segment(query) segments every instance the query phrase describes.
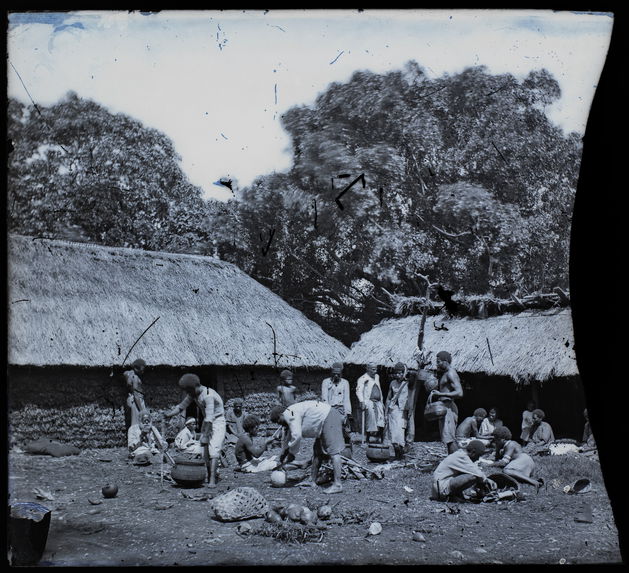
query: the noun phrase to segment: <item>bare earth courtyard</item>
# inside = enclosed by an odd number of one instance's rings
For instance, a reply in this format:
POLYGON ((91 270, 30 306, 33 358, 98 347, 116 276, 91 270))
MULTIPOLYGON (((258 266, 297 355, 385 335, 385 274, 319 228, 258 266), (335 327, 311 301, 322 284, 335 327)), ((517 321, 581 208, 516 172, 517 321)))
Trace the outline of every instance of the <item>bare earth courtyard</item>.
MULTIPOLYGON (((130 465, 125 448, 84 451, 77 456, 55 458, 11 451, 9 455, 9 503, 35 501, 53 510, 47 545, 39 566, 103 566, 385 564, 585 564, 621 562, 617 531, 597 458, 578 454, 536 457, 537 473, 547 482, 537 495, 532 487, 520 486, 526 500, 488 503, 443 503, 429 500, 431 469, 439 460, 434 454, 442 444, 415 443, 404 462, 391 463, 384 471, 384 479, 344 479, 344 493, 330 496, 323 493, 323 488, 271 487, 269 473, 247 474, 221 467, 218 489, 179 487, 166 477, 162 482, 159 465, 141 467, 130 465), (331 518, 309 529, 318 533, 303 543, 295 536, 290 539, 261 535, 271 527, 263 518, 225 524, 213 518, 210 498, 237 486, 255 487, 273 507, 297 503, 315 510, 328 502, 333 508, 331 518), (593 486, 589 492, 577 495, 566 494, 563 488, 579 478, 588 478, 593 486), (114 499, 103 499, 101 487, 114 482, 120 490, 114 499), (576 522, 575 518, 586 505, 592 509, 592 523, 576 522), (373 521, 383 526, 380 535, 367 534, 373 521), (37 491, 49 494, 50 500, 36 498, 37 491)), ((354 445, 354 460, 371 468, 360 445, 354 445)), ((302 526, 292 523, 294 532, 302 526)))

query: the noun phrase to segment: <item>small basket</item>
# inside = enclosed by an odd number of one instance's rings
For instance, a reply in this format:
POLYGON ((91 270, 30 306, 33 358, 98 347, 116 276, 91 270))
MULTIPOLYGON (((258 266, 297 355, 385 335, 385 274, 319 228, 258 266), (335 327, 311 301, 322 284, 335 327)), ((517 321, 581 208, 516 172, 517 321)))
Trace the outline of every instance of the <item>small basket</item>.
POLYGON ((249 487, 238 487, 223 494, 214 499, 212 503, 216 518, 222 521, 237 521, 258 517, 262 517, 269 511, 269 505, 267 501, 255 488, 249 487))
POLYGON ((444 404, 441 400, 437 400, 433 401, 434 395, 431 393, 428 398, 424 411, 424 418, 428 421, 434 421, 444 417, 448 410, 444 404))

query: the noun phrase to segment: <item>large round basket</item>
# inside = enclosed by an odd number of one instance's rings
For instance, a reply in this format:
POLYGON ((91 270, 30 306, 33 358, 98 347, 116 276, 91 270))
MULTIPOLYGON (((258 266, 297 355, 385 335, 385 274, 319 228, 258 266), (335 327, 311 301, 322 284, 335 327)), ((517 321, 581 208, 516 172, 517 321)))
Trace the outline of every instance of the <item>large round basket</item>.
POLYGON ((373 443, 367 445, 366 451, 366 455, 369 460, 377 462, 388 461, 392 457, 390 445, 386 444, 379 444, 373 443))
POLYGON ((207 476, 207 470, 205 462, 203 460, 182 458, 180 457, 175 459, 175 465, 171 471, 171 476, 179 485, 187 487, 197 487, 203 484, 207 476))

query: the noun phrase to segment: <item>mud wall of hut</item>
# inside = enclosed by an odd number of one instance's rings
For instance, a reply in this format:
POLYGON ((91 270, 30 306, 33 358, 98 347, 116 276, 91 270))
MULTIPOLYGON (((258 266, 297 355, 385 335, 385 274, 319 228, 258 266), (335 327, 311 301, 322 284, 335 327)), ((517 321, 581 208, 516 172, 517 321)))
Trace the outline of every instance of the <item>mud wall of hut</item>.
MULTIPOLYGON (((32 440, 46 438, 83 448, 123 447, 127 445, 124 417, 124 405, 127 394, 121 369, 69 367, 20 367, 10 366, 8 374, 8 415, 10 444, 21 446, 32 440)), ((217 390, 229 406, 233 398, 251 396, 250 403, 262 400, 270 401, 278 383, 278 371, 269 367, 244 368, 186 367, 147 367, 143 380, 146 404, 154 415, 154 422, 161 430, 159 419, 161 413, 177 404, 185 395, 177 386, 178 379, 184 372, 193 372, 200 376, 202 383, 217 390)), ((297 370, 294 377, 299 393, 303 395, 311 389, 317 391, 327 371, 297 370)), ((164 432, 166 439, 172 440, 183 425, 184 416, 176 416, 165 423, 164 432)), ((263 414, 269 409, 265 406, 258 413, 263 414)))

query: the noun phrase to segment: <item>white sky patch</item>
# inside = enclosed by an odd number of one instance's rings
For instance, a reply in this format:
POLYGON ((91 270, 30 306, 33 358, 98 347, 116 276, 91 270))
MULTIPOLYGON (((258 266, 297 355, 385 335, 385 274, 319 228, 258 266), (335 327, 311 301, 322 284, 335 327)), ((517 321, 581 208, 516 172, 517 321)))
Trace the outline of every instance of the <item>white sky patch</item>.
POLYGON ((192 183, 202 187, 207 197, 228 198, 231 192, 212 183, 225 176, 236 179, 241 186, 250 184, 256 176, 291 168, 290 141, 280 124, 280 115, 294 105, 311 105, 330 83, 347 81, 355 70, 369 70, 379 73, 401 68, 408 60, 415 60, 432 77, 457 73, 470 66, 485 65, 490 73, 511 73, 521 79, 532 70, 546 68, 560 83, 562 99, 547 110, 551 119, 567 131, 584 132, 591 103, 609 45, 613 20, 610 15, 532 10, 463 10, 317 11, 171 11, 148 15, 110 11, 57 14, 9 14, 8 49, 8 95, 28 104, 30 99, 11 65, 17 70, 35 103, 51 106, 71 90, 108 108, 113 113, 124 113, 170 136, 182 160, 181 165, 192 183))

